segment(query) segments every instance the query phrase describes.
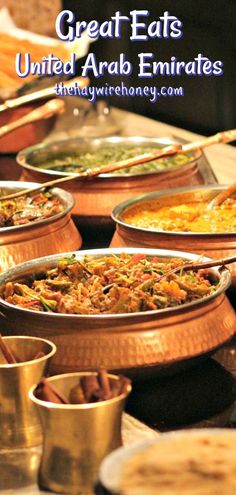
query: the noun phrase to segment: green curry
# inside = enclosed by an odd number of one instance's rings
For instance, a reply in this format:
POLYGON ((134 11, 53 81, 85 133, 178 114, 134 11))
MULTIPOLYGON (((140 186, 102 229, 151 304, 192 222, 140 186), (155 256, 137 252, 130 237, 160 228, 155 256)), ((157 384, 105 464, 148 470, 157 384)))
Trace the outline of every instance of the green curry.
MULTIPOLYGON (((162 146, 153 143, 152 145, 118 144, 111 144, 92 150, 81 152, 59 152, 56 154, 51 154, 47 159, 43 160, 38 156, 31 164, 45 170, 54 170, 59 172, 72 173, 83 173, 89 168, 91 168, 106 165, 134 157, 141 154, 150 152, 156 149, 161 149, 162 146)), ((135 175, 156 172, 160 172, 186 164, 191 160, 193 160, 194 156, 191 152, 186 154, 178 154, 139 165, 114 172, 114 175, 135 175)))

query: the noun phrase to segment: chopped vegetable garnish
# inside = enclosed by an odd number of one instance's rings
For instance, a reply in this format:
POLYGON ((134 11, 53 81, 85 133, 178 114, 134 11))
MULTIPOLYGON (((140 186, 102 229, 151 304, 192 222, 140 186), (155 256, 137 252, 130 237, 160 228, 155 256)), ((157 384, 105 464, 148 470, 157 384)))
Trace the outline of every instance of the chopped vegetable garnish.
POLYGON ((23 225, 41 220, 57 214, 63 211, 64 207, 60 200, 50 192, 40 192, 27 196, 22 196, 18 198, 1 201, 1 195, 0 198, 0 227, 6 227, 23 225))
POLYGON ((181 271, 181 267, 186 261, 180 258, 166 258, 148 257, 123 253, 119 255, 107 255, 99 258, 87 256, 80 260, 73 258, 65 258, 59 261, 56 267, 48 269, 44 274, 40 273, 40 279, 36 276, 17 282, 8 282, 0 288, 0 295, 9 303, 35 311, 43 311, 68 314, 100 314, 133 313, 179 306, 192 301, 202 299, 215 291, 217 285, 209 280, 207 271, 181 271), (179 272, 168 274, 163 280, 163 275, 180 266, 179 272))

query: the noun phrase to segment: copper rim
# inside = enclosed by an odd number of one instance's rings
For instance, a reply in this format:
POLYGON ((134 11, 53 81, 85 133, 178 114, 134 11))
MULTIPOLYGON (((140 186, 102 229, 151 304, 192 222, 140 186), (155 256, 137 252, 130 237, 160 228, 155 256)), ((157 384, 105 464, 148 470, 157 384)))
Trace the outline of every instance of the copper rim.
MULTIPOLYGON (((110 320, 114 319, 121 320, 125 318, 134 319, 145 319, 151 316, 159 315, 160 317, 166 315, 170 316, 183 311, 192 309, 208 303, 227 290, 231 283, 231 276, 229 270, 224 267, 220 274, 216 267, 212 269, 218 276, 220 281, 219 286, 214 293, 207 296, 200 300, 190 302, 179 306, 158 310, 133 313, 111 314, 81 315, 58 313, 54 313, 38 312, 24 308, 18 307, 5 301, 0 296, 0 306, 16 311, 20 311, 21 314, 35 315, 35 317, 39 318, 58 319, 67 318, 68 322, 72 319, 80 320, 80 319, 89 321, 110 320)), ((67 257, 75 254, 77 259, 83 258, 86 254, 88 256, 99 257, 111 254, 120 254, 125 252, 130 254, 143 253, 148 256, 175 257, 180 257, 189 260, 199 259, 199 255, 178 251, 158 249, 130 248, 108 248, 106 249, 96 249, 84 251, 68 252, 35 259, 18 265, 12 268, 0 275, 0 286, 9 281, 15 280, 19 277, 26 276, 39 271, 45 270, 56 265, 57 261, 62 257, 67 257)), ((206 256, 203 260, 209 260, 206 256)))

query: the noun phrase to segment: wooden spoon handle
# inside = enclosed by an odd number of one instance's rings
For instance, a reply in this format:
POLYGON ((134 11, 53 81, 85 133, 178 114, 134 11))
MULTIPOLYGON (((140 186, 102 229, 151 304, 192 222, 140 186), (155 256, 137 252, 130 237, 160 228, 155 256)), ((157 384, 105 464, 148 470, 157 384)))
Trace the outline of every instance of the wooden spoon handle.
POLYGON ((161 276, 158 280, 159 281, 166 278, 171 275, 177 272, 182 271, 189 271, 187 270, 197 271, 197 270, 209 268, 217 266, 223 266, 236 262, 236 255, 232 257, 231 257, 213 260, 202 262, 194 262, 190 262, 183 265, 179 267, 173 269, 161 276))
POLYGON ((164 157, 175 154, 181 150, 182 146, 178 144, 174 145, 167 146, 161 149, 154 150, 151 152, 145 153, 138 155, 133 158, 122 160, 118 162, 112 163, 102 167, 97 167, 92 169, 88 169, 85 173, 81 174, 81 177, 94 177, 102 174, 114 172, 131 166, 132 167, 136 165, 149 162, 159 158, 164 157))
POLYGON ((220 205, 221 204, 227 199, 231 197, 235 192, 236 194, 236 182, 230 186, 217 195, 215 197, 208 205, 206 210, 210 210, 215 207, 220 205))
MULTIPOLYGON (((51 187, 58 184, 71 181, 78 179, 81 180, 94 177, 101 174, 114 172, 122 169, 151 161, 160 158, 178 153, 186 153, 204 147, 221 142, 228 142, 236 139, 236 130, 221 132, 209 138, 205 138, 199 141, 182 146, 178 144, 174 144, 151 152, 136 156, 130 159, 124 160, 101 167, 97 167, 93 169, 88 169, 84 174, 74 174, 47 182, 32 191, 38 191, 43 189, 46 187, 51 187)), ((32 192, 31 188, 22 191, 1 197, 0 200, 11 199, 32 192)))
MULTIPOLYGON (((130 160, 125 160, 109 165, 102 167, 98 167, 94 169, 89 169, 83 174, 72 174, 68 176, 61 177, 44 183, 34 189, 25 189, 16 193, 5 195, 0 197, 0 201, 16 198, 32 192, 33 193, 44 189, 50 187, 63 183, 75 180, 83 180, 94 177, 101 174, 122 169, 127 167, 127 164, 132 160, 128 159, 130 160)), ((154 160, 154 157, 167 156, 173 154, 175 154, 177 149, 181 148, 181 145, 175 145, 166 147, 164 149, 158 150, 152 153, 152 157, 148 161, 154 160)), ((135 166, 136 162, 141 163, 139 157, 136 157, 133 164, 135 166)), ((146 155, 150 155, 149 153, 146 155)), ((147 161, 145 157, 145 161, 147 161)))
POLYGON ((66 176, 43 183, 39 186, 35 188, 32 188, 24 189, 18 192, 9 194, 8 195, 0 196, 0 201, 16 198, 32 193, 33 194, 36 192, 43 190, 46 188, 55 186, 55 185, 71 181, 80 177, 78 174, 73 174, 69 176, 66 176))
MULTIPOLYGON (((7 99, 4 103, 0 105, 0 112, 4 111, 8 109, 15 108, 41 99, 50 97, 55 96, 55 85, 43 89, 12 99, 7 99)), ((73 79, 72 79, 63 83, 65 88, 70 87, 77 86, 78 88, 82 88, 89 85, 89 79, 85 77, 78 77, 73 79)))
POLYGON ((38 108, 18 119, 14 121, 9 124, 0 127, 0 137, 4 136, 21 127, 41 120, 50 118, 52 115, 62 113, 65 108, 65 104, 63 100, 57 99, 53 99, 38 108))
POLYGON ((183 265, 183 270, 185 271, 189 269, 194 270, 194 271, 200 269, 209 268, 217 266, 223 266, 236 262, 236 254, 235 256, 219 259, 217 259, 209 261, 194 263, 196 262, 185 264, 187 265, 183 265))
POLYGON ((183 153, 190 152, 196 150, 200 148, 204 148, 215 144, 224 143, 228 143, 228 142, 236 140, 236 129, 232 129, 234 130, 231 130, 220 132, 214 135, 200 140, 192 143, 190 143, 183 145, 182 150, 183 153))

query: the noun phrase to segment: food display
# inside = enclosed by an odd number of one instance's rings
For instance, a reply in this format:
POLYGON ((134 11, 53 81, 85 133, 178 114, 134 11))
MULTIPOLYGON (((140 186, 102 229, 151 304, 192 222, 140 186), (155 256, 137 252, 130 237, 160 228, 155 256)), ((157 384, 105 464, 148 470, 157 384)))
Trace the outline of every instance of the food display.
POLYGON ((236 465, 235 432, 224 430, 214 432, 201 430, 199 431, 165 435, 154 443, 142 448, 124 461, 121 469, 119 483, 119 495, 174 495, 221 495, 233 495, 236 491, 236 465))
POLYGON ((1 200, 1 193, 0 196, 0 228, 25 225, 45 219, 63 212, 64 207, 59 198, 49 191, 47 192, 41 192, 7 200, 1 200))
MULTIPOLYGON (((69 173, 83 173, 89 168, 93 168, 99 166, 103 166, 123 160, 132 158, 139 155, 150 152, 156 149, 161 149, 161 146, 154 143, 152 144, 143 144, 136 142, 138 143, 122 144, 108 144, 96 150, 88 150, 84 152, 75 152, 70 154, 66 153, 59 154, 58 157, 53 158, 49 158, 44 162, 37 165, 37 159, 35 165, 45 170, 54 170, 58 172, 69 173)), ((131 168, 128 168, 112 173, 112 175, 136 175, 156 172, 160 172, 184 165, 195 158, 193 153, 180 154, 175 155, 141 164, 131 168)))
POLYGON ((236 324, 235 301, 236 273, 236 185, 233 166, 235 159, 234 147, 226 145, 236 140, 236 129, 226 130, 231 114, 228 107, 230 91, 229 84, 224 99, 223 131, 218 130, 219 120, 202 119, 204 103, 198 99, 195 106, 185 87, 155 85, 152 75, 168 76, 168 68, 176 67, 177 81, 181 72, 191 76, 223 75, 223 62, 210 60, 201 53, 193 62, 176 58, 173 50, 170 61, 154 60, 154 41, 182 37, 188 13, 181 19, 164 11, 156 22, 151 11, 135 10, 130 18, 119 11, 109 12, 110 20, 88 20, 89 8, 58 0, 53 17, 48 0, 32 1, 45 18, 44 26, 37 26, 37 15, 30 31, 26 31, 33 12, 23 0, 19 0, 19 25, 14 0, 0 0, 0 286, 0 474, 0 493, 48 492, 65 494, 156 495, 236 495, 236 421, 235 340, 236 324), (122 39, 122 53, 114 53, 99 60, 99 38, 122 39), (152 41, 146 54, 127 49, 131 40, 152 41), (141 109, 142 116, 121 109, 125 102, 127 109, 141 109), (189 129, 178 129, 175 125, 187 121, 189 129), (207 137, 190 133, 204 128, 207 137), (50 25, 49 38, 39 34, 50 25), (151 22, 139 22, 139 16, 151 18, 151 22), (219 155, 210 150, 219 145, 219 155))
POLYGON ((214 293, 217 287, 217 282, 211 282, 210 274, 190 270, 182 273, 181 268, 185 260, 179 258, 166 260, 156 257, 149 258, 143 254, 131 255, 127 253, 123 253, 118 256, 114 254, 94 259, 93 257, 87 256, 79 260, 74 256, 59 260, 55 267, 37 275, 32 274, 30 278, 6 283, 0 290, 0 294, 8 303, 35 311, 42 311, 66 314, 113 314, 142 312, 179 306, 190 302, 199 300, 214 293), (171 273, 178 266, 179 272, 171 273))
POLYGON ((140 203, 130 207, 125 211, 121 217, 126 223, 142 228, 149 229, 154 229, 173 232, 200 232, 209 233, 236 232, 236 200, 230 198, 219 206, 215 206, 212 210, 207 211, 207 201, 183 203, 171 206, 160 206, 160 203, 154 200, 140 203))
MULTIPOLYGON (((138 194, 143 194, 158 189, 162 190, 169 187, 201 184, 204 180, 198 167, 202 157, 201 150, 196 150, 190 153, 171 156, 111 173, 101 174, 91 180, 78 180, 67 182, 64 187, 74 195, 76 203, 72 213, 81 226, 96 229, 100 226, 104 229, 112 229, 111 211, 119 203, 138 194)), ((46 143, 24 149, 17 155, 17 161, 22 171, 21 180, 32 180, 38 182, 44 182, 77 172, 81 173, 85 171, 110 164, 122 159, 155 149, 160 149, 166 146, 177 145, 175 140, 168 138, 159 139, 151 137, 137 136, 111 136, 103 138, 76 138, 46 143)))
POLYGON ((104 368, 121 372, 128 369, 145 374, 148 367, 150 372, 166 363, 172 363, 198 355, 215 348, 233 335, 235 328, 235 313, 224 293, 231 281, 230 272, 226 268, 220 271, 216 268, 205 271, 184 269, 185 259, 191 267, 199 261, 199 256, 183 252, 127 248, 80 251, 75 253, 59 254, 37 259, 21 264, 0 275, 0 311, 6 318, 8 332, 18 332, 51 339, 57 347, 58 351, 51 364, 54 373, 67 373, 78 369, 85 370, 104 368))
MULTIPOLYGON (((111 215, 116 224, 116 231, 111 242, 110 247, 119 247, 132 246, 150 248, 176 249, 182 251, 195 252, 216 259, 235 255, 236 245, 236 199, 234 194, 220 204, 208 209, 209 203, 224 191, 225 187, 218 185, 207 185, 191 187, 179 188, 163 191, 157 191, 133 198, 117 205, 111 215)), ((229 267, 233 276, 232 285, 236 285, 236 263, 232 263, 229 267)))
POLYGON ((24 261, 58 252, 64 252, 68 250, 79 249, 82 243, 80 234, 71 217, 71 211, 74 204, 74 200, 71 194, 59 188, 52 188, 43 192, 33 191, 39 184, 28 182, 6 181, 0 181, 0 273, 24 261), (9 199, 1 199, 1 198, 14 195, 9 199), (23 195, 14 197, 15 192, 23 195), (27 193, 22 193, 27 190, 27 193))

